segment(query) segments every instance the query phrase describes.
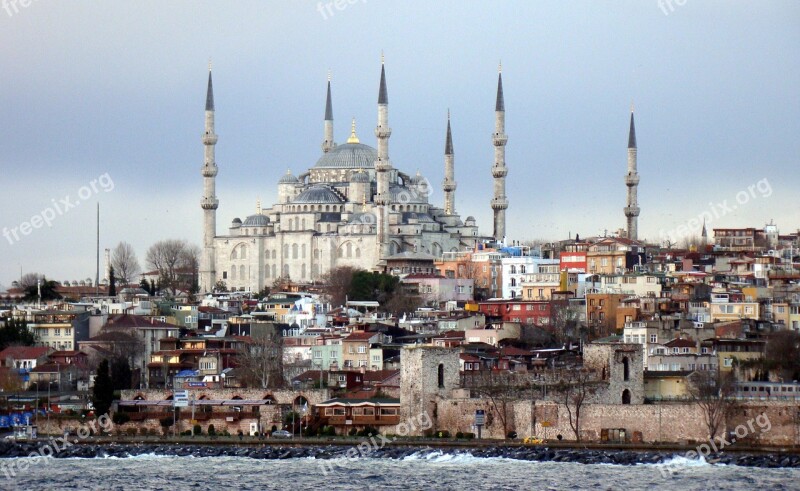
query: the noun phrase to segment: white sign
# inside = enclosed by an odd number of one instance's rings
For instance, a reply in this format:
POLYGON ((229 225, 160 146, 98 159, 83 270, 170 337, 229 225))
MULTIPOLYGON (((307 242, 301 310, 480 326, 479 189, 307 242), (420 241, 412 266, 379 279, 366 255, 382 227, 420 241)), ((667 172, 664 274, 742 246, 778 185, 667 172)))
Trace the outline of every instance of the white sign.
POLYGON ((174 407, 178 408, 179 407, 188 407, 189 405, 189 401, 187 400, 175 400, 174 403, 174 407))
POLYGON ((175 401, 183 400, 188 400, 189 398, 189 391, 187 390, 177 390, 173 392, 173 397, 175 401))

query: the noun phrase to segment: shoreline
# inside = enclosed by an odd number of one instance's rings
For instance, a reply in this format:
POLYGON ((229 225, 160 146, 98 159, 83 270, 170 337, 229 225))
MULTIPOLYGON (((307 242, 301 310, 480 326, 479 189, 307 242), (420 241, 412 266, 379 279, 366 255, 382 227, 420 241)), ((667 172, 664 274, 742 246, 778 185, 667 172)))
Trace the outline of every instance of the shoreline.
MULTIPOLYGON (((446 455, 468 455, 478 458, 505 458, 523 461, 629 465, 649 464, 658 465, 674 465, 671 461, 685 456, 697 447, 692 445, 577 444, 573 442, 552 442, 536 445, 529 445, 501 440, 462 441, 434 439, 404 440, 391 440, 379 437, 365 438, 307 439, 287 440, 228 437, 212 438, 205 437, 165 439, 98 437, 75 442, 56 439, 43 439, 27 442, 0 442, 0 461, 7 458, 38 457, 41 447, 54 444, 56 451, 51 454, 54 458, 126 458, 148 455, 173 457, 239 457, 270 460, 300 458, 311 458, 321 461, 342 458, 374 458, 400 460, 413 456, 423 459, 446 455)), ((710 454, 704 458, 710 464, 718 464, 765 468, 800 468, 800 448, 759 448, 741 447, 710 454)))

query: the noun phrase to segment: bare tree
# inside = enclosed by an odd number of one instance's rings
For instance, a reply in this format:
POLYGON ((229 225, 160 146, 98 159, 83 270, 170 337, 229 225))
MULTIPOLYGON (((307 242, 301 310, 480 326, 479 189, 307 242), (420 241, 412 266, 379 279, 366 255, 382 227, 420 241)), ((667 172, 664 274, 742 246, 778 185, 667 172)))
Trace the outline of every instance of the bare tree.
POLYGON ((251 332, 251 338, 244 348, 238 351, 236 357, 237 368, 240 373, 240 378, 247 387, 270 388, 278 388, 284 386, 283 367, 283 358, 282 339, 278 333, 277 329, 271 329, 266 332, 251 332))
POLYGON ((170 239, 157 242, 148 249, 146 256, 146 263, 149 268, 158 271, 161 288, 174 295, 180 287, 192 291, 197 279, 200 252, 197 246, 188 244, 185 240, 170 239))
POLYGON ((359 269, 347 266, 341 266, 327 272, 322 278, 324 285, 323 289, 329 298, 330 303, 335 306, 344 305, 353 280, 354 273, 359 269))
POLYGON ((577 442, 581 442, 580 431, 580 419, 582 408, 589 398, 597 392, 596 382, 590 371, 585 369, 570 369, 564 371, 564 375, 561 381, 555 386, 555 390, 560 394, 560 398, 567 411, 570 426, 575 436, 577 442))
POLYGON ((462 385, 469 388, 475 394, 482 398, 488 399, 493 410, 491 415, 497 417, 503 427, 503 435, 508 437, 510 428, 509 413, 513 402, 530 397, 532 384, 526 375, 504 370, 488 370, 482 370, 476 375, 465 373, 462 379, 462 385))
POLYGON ((715 438, 722 428, 727 417, 734 408, 736 403, 733 397, 735 388, 735 379, 732 373, 724 373, 716 371, 698 371, 689 376, 691 380, 687 388, 691 398, 701 409, 710 439, 715 438))
POLYGON ((44 275, 39 273, 27 273, 21 276, 17 283, 20 289, 25 290, 37 286, 38 281, 44 281, 44 275))
POLYGON ((117 246, 113 249, 110 260, 110 264, 114 269, 114 273, 120 284, 123 288, 135 282, 141 271, 139 262, 133 247, 128 243, 123 241, 117 244, 117 246))

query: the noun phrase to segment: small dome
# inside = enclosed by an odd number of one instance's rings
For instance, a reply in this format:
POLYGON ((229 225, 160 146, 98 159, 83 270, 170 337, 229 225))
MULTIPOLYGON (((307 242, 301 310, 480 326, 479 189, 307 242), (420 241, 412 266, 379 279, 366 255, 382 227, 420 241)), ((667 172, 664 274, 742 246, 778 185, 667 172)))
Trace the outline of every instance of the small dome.
POLYGON ((369 175, 365 171, 361 170, 352 174, 350 178, 350 183, 369 183, 370 181, 369 175))
POLYGON ((240 218, 236 217, 238 218, 234 218, 231 223, 231 228, 238 228, 242 226, 242 222, 240 218))
POLYGON ((268 225, 270 221, 266 215, 260 214, 254 214, 256 215, 251 215, 247 217, 242 226, 249 227, 264 227, 268 225))
POLYGON ((377 151, 372 147, 359 143, 348 143, 339 145, 322 155, 315 165, 316 168, 373 168, 377 155, 377 151))
POLYGON ((289 171, 288 169, 286 174, 282 176, 278 182, 280 184, 295 184, 299 182, 299 181, 296 177, 292 175, 290 169, 289 171))
POLYGON ((344 201, 331 188, 324 186, 312 186, 299 194, 291 203, 327 204, 338 204, 344 201))

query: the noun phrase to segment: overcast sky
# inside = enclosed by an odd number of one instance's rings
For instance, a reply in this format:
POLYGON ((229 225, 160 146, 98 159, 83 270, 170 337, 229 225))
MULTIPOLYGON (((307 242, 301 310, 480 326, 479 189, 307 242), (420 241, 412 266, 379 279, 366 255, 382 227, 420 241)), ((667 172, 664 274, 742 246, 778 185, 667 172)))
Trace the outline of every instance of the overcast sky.
POLYGON ((314 165, 320 154, 326 75, 331 69, 336 141, 345 142, 354 116, 362 143, 373 145, 381 49, 385 52, 389 97, 390 155, 395 167, 412 174, 418 169, 436 186, 431 200, 441 206, 446 112, 451 110, 457 183, 456 209, 463 217, 474 215, 483 233, 491 234, 491 138, 498 63, 502 59, 507 119, 508 239, 557 239, 598 234, 624 226, 626 151, 630 103, 635 102, 639 160, 640 237, 655 239, 705 212, 716 215, 709 227, 759 227, 773 219, 783 233, 800 228, 800 138, 800 1, 639 0, 607 2, 340 0, 336 3, 301 0, 216 2, 197 1, 34 0, 29 6, 0 9, 0 158, 1 169, 0 226, 9 230, 31 224, 27 235, 0 237, 0 284, 7 286, 23 272, 36 271, 60 281, 95 277, 95 202, 101 205, 101 249, 130 241, 143 261, 147 246, 160 239, 181 238, 201 244, 202 133, 208 58, 213 58, 217 132, 218 232, 225 232, 231 219, 253 213, 259 197, 267 206, 275 201, 278 177, 289 168, 296 174, 314 165), (73 206, 43 223, 38 220, 66 199, 73 206))

